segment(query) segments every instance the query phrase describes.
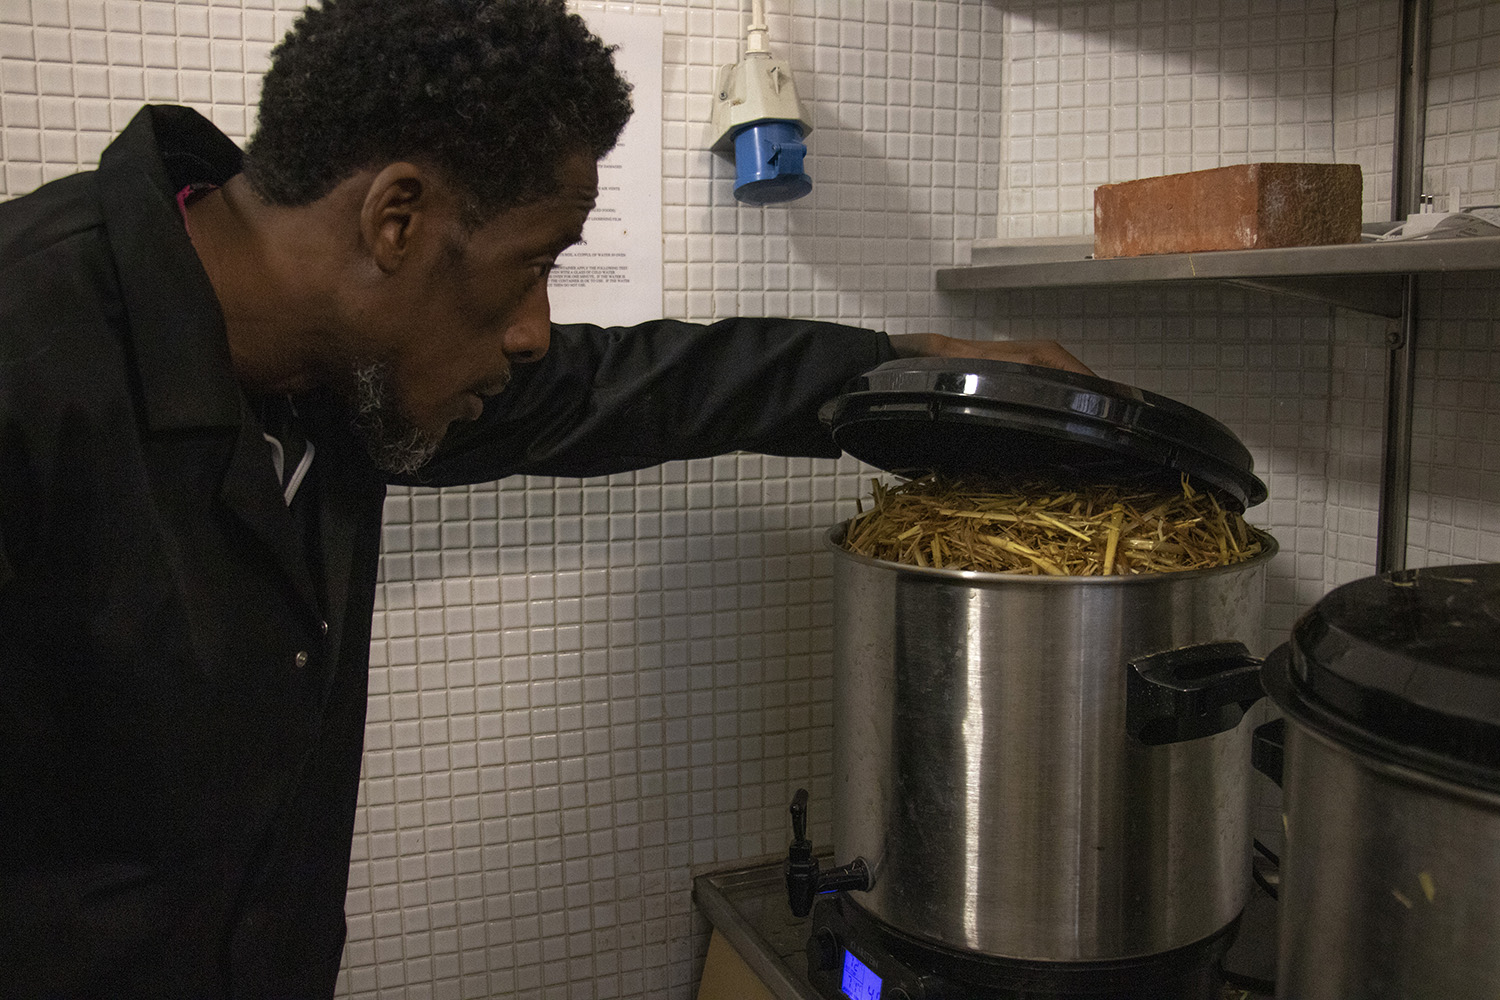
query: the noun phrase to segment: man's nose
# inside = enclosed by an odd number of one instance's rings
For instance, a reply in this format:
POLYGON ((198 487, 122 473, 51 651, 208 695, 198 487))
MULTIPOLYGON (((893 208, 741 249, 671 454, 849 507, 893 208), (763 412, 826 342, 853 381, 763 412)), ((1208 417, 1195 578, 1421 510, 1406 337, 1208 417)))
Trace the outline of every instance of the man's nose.
POLYGON ((528 293, 514 313, 502 339, 502 350, 512 362, 521 363, 533 362, 543 357, 547 351, 550 343, 550 305, 546 284, 541 283, 528 293))

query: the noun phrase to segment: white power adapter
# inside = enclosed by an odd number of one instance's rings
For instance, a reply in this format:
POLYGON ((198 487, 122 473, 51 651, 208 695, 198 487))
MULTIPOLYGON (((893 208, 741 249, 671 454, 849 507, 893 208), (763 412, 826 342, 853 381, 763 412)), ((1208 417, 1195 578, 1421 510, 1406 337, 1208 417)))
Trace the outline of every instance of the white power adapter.
POLYGON ((1448 211, 1425 211, 1408 215, 1404 222, 1378 237, 1378 241, 1389 241, 1470 236, 1500 236, 1500 209, 1495 206, 1474 206, 1466 210, 1460 210, 1460 191, 1454 188, 1447 197, 1448 211))

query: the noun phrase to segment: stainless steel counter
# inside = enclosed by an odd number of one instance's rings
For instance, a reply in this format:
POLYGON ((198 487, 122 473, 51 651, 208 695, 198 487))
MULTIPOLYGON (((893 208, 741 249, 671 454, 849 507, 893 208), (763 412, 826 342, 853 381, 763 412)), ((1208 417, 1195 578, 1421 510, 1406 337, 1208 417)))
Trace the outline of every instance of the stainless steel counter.
MULTIPOLYGON (((702 875, 694 878, 693 897, 698 906, 778 1000, 822 1000, 806 980, 806 942, 810 933, 811 919, 793 917, 787 900, 785 879, 781 862, 767 864, 702 875)), ((831 858, 820 858, 824 864, 831 864, 831 858)))
MULTIPOLYGON (((788 905, 782 863, 778 861, 695 876, 692 895, 697 905, 778 1000, 824 1000, 806 980, 805 944, 810 931, 810 918, 794 918, 788 905)), ((1274 973, 1275 904, 1257 890, 1242 920, 1240 935, 1227 960, 1228 967, 1262 979, 1274 973)), ((1225 1000, 1270 1000, 1269 996, 1226 987, 1225 1000)), ((820 859, 827 865, 831 858, 820 859)))

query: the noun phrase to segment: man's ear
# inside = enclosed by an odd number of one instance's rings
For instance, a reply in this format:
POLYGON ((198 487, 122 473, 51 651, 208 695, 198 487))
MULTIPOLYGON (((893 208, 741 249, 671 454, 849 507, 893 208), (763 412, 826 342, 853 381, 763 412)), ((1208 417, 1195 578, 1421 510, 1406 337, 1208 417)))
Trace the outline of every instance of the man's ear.
POLYGON ((419 239, 432 207, 433 191, 429 176, 418 166, 408 162, 393 162, 378 171, 368 186, 361 208, 359 224, 362 242, 377 266, 385 273, 393 273, 411 252, 413 241, 419 239))

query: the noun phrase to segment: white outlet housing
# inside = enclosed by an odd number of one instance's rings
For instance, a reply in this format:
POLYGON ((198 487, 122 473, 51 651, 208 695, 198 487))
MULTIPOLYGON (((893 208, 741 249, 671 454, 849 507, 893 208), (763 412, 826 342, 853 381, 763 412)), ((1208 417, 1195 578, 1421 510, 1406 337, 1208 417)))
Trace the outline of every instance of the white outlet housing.
POLYGON ((812 130, 811 124, 803 115, 791 73, 785 64, 766 53, 750 52, 741 62, 721 67, 712 113, 712 151, 733 156, 733 134, 744 126, 763 120, 784 120, 798 122, 804 136, 812 130))

